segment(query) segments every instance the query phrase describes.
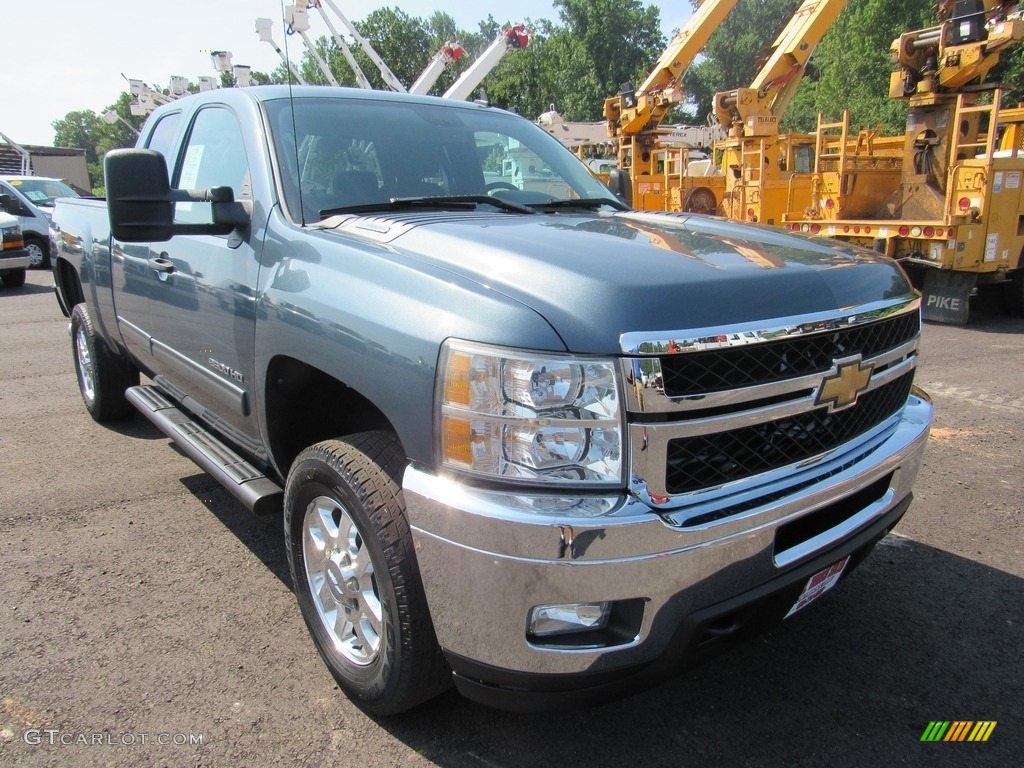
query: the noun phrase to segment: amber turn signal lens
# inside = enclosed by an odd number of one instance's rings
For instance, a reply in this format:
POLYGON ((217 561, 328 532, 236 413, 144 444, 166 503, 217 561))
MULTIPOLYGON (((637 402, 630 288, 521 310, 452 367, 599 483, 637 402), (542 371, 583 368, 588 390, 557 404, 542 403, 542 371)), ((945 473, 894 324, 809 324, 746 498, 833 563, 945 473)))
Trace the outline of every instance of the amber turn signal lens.
POLYGON ((443 418, 442 433, 442 444, 443 458, 447 461, 454 462, 468 466, 473 464, 472 439, 472 427, 470 422, 463 419, 447 416, 443 418))

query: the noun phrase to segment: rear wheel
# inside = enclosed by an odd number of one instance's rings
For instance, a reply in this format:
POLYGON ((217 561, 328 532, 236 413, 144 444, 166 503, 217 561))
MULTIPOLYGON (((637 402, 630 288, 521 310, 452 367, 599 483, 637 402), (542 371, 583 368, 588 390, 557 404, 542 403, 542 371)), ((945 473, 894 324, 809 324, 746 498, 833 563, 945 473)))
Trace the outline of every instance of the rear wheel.
POLYGON ((125 417, 134 409, 125 397, 125 390, 139 383, 139 372, 131 363, 113 353, 102 338, 97 335, 85 304, 81 303, 74 307, 71 317, 72 348, 75 368, 81 394, 86 408, 95 421, 102 422, 125 417))
MULTIPOLYGON (((1020 317, 1024 317, 1024 266, 1012 273, 1010 280, 1003 287, 1003 302, 1006 310, 1013 315, 1020 317)), ((1024 254, 1021 259, 1024 260, 1024 254)))
POLYGON ((402 712, 444 691, 450 683, 450 673, 439 648, 430 619, 399 483, 405 459, 395 438, 386 432, 367 432, 314 445, 298 455, 290 471, 285 492, 285 532, 291 576, 301 611, 319 652, 342 689, 362 708, 379 716, 402 712))
POLYGON ((26 280, 26 270, 22 268, 6 271, 0 274, 0 279, 5 287, 11 288, 15 288, 23 286, 26 280))

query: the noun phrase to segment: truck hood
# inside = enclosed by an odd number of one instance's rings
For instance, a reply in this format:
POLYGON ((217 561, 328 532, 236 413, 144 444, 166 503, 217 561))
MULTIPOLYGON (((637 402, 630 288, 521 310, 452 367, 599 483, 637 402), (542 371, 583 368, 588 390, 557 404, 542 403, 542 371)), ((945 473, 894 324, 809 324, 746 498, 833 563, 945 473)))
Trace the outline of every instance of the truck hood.
POLYGON ((517 300, 545 317, 573 353, 617 353, 621 334, 648 331, 655 338, 681 331, 715 329, 827 312, 908 296, 913 290, 900 269, 889 259, 832 241, 794 235, 770 227, 742 224, 717 217, 632 212, 600 215, 543 214, 534 216, 478 214, 420 213, 348 220, 336 229, 386 243, 404 255, 450 271, 517 300))

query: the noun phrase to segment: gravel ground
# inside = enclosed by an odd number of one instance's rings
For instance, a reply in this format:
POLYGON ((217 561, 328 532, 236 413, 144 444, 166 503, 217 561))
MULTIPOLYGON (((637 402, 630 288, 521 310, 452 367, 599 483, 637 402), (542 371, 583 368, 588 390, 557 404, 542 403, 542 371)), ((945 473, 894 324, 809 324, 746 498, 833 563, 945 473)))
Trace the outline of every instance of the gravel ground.
POLYGON ((22 766, 265 766, 519 766, 530 765, 801 766, 1020 765, 1024 754, 1024 393, 1024 322, 978 312, 969 327, 926 326, 918 383, 932 392, 938 412, 913 506, 899 527, 839 589, 773 631, 652 691, 586 710, 540 716, 510 715, 474 705, 451 693, 401 718, 376 720, 365 715, 341 694, 313 648, 293 599, 280 528, 255 519, 139 416, 112 429, 93 423, 81 404, 72 370, 69 338, 45 272, 32 272, 24 289, 0 290, 0 585, 0 764, 22 766), (990 720, 998 723, 986 743, 920 743, 931 720, 990 720))

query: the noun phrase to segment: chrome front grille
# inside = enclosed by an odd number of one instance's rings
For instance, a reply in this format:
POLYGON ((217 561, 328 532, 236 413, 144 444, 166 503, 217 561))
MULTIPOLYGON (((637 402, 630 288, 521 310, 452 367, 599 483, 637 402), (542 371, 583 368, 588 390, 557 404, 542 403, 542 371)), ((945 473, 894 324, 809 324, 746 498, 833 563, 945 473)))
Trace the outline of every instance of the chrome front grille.
POLYGON ((906 402, 913 380, 913 371, 909 371, 898 378, 862 396, 853 408, 831 413, 825 407, 771 421, 721 432, 669 440, 667 448, 665 486, 669 494, 686 493, 748 477, 810 458, 831 450, 864 433, 898 411, 906 402))
POLYGON ((902 410, 911 392, 920 334, 920 303, 916 296, 810 318, 784 318, 779 321, 718 330, 712 336, 706 328, 651 340, 650 334, 627 334, 621 342, 633 354, 625 359, 633 490, 654 505, 673 507, 695 503, 706 504, 708 499, 740 493, 749 497, 742 504, 752 503, 751 490, 766 482, 778 483, 791 465, 810 466, 841 449, 854 450, 902 410))
POLYGON ((660 358, 665 393, 669 397, 683 397, 775 382, 808 374, 828 370, 833 360, 858 353, 866 359, 897 347, 917 337, 920 331, 920 322, 918 313, 910 313, 879 321, 866 326, 858 326, 822 333, 810 332, 799 337, 763 343, 752 343, 684 354, 665 355, 660 358))

